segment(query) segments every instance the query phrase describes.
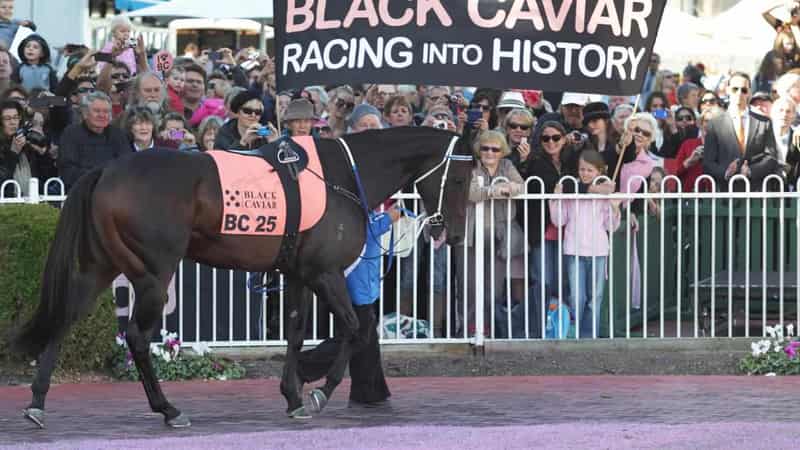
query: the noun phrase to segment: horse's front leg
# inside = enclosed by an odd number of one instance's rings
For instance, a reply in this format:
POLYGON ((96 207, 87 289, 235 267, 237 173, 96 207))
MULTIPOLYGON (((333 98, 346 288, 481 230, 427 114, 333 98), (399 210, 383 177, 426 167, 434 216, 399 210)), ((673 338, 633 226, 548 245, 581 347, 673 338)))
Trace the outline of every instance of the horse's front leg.
POLYGON ((287 279, 287 296, 290 305, 286 328, 288 345, 287 346, 286 361, 284 367, 280 386, 281 392, 288 404, 287 413, 290 417, 298 419, 306 419, 311 417, 303 407, 302 392, 303 383, 298 374, 298 356, 302 347, 306 330, 306 325, 311 299, 310 293, 298 279, 287 279))
POLYGON ((336 340, 338 347, 338 352, 326 375, 326 382, 324 386, 313 390, 310 394, 310 401, 313 410, 320 411, 324 408, 336 387, 340 384, 352 353, 351 341, 358 331, 359 322, 352 305, 350 296, 347 290, 345 278, 342 272, 327 272, 319 276, 311 282, 311 286, 321 299, 327 302, 333 311, 336 320, 340 322, 341 326, 336 326, 337 333, 336 340))

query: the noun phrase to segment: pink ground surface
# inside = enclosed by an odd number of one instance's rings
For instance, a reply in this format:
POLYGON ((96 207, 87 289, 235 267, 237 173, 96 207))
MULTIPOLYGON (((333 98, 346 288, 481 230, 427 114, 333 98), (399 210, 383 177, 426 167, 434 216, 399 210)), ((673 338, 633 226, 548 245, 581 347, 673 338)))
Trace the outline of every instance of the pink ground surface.
POLYGON ((83 440, 41 444, 29 444, 5 447, 0 449, 156 449, 249 449, 253 448, 276 449, 395 449, 399 450, 420 449, 594 449, 797 449, 797 433, 795 425, 782 424, 724 423, 679 425, 638 424, 599 424, 571 423, 554 425, 491 427, 419 426, 401 427, 384 427, 326 430, 287 431, 229 434, 198 437, 125 440, 83 440))
POLYGON ((277 379, 257 379, 236 381, 163 383, 170 400, 192 419, 192 428, 175 430, 164 427, 162 416, 149 412, 141 385, 135 383, 53 385, 47 403, 47 429, 39 430, 20 415, 31 396, 27 386, 0 387, 0 449, 252 449, 310 448, 315 449, 598 449, 797 449, 797 412, 800 377, 668 376, 551 376, 537 377, 392 378, 388 380, 393 394, 389 403, 379 408, 349 407, 347 399, 349 384, 346 380, 323 412, 304 422, 287 418, 277 379))

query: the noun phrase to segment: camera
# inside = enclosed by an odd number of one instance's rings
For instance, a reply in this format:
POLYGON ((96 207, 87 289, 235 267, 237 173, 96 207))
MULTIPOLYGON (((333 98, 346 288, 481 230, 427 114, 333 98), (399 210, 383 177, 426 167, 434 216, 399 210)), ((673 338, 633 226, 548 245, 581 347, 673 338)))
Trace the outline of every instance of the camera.
POLYGON ((438 119, 433 121, 432 127, 435 128, 445 130, 449 129, 448 128, 448 124, 446 120, 438 120, 438 119))
POLYGON ((185 135, 184 131, 171 129, 170 131, 169 129, 169 139, 175 141, 181 141, 184 139, 185 135))
POLYGON ((136 48, 137 46, 137 39, 132 37, 128 39, 126 43, 126 47, 131 48, 136 48))
POLYGON ((257 135, 261 137, 266 137, 271 135, 271 131, 268 127, 264 126, 261 126, 257 131, 257 135))
POLYGON ((572 136, 574 142, 579 143, 583 142, 587 140, 588 140, 589 135, 576 130, 569 134, 572 136))
POLYGON ((16 136, 23 136, 26 138, 27 142, 40 147, 46 146, 48 143, 46 136, 38 131, 34 130, 31 122, 26 122, 16 131, 16 136))

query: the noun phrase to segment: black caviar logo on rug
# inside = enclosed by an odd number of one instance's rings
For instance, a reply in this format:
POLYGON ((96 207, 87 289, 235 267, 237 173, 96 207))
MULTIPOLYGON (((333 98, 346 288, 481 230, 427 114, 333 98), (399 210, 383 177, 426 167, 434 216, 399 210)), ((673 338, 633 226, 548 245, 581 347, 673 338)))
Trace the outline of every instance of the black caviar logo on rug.
POLYGON ((268 233, 272 232, 276 229, 278 217, 275 215, 266 215, 270 212, 274 212, 277 207, 277 196, 275 192, 239 190, 226 190, 224 194, 225 207, 238 209, 241 208, 251 210, 264 210, 265 214, 257 214, 253 216, 247 213, 231 214, 225 214, 223 226, 224 231, 254 232, 259 233, 268 233))

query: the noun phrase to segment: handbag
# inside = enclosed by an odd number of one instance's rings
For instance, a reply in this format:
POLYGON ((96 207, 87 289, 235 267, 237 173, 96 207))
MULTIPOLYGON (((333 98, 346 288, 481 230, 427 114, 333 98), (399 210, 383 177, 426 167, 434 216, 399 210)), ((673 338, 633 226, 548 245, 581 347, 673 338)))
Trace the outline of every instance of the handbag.
POLYGON ((510 235, 506 235, 506 226, 502 226, 503 231, 497 234, 497 255, 500 259, 505 260, 524 255, 528 245, 524 237, 524 233, 519 223, 514 220, 512 220, 510 228, 510 235), (510 239, 510 256, 508 253, 507 239, 510 239))

